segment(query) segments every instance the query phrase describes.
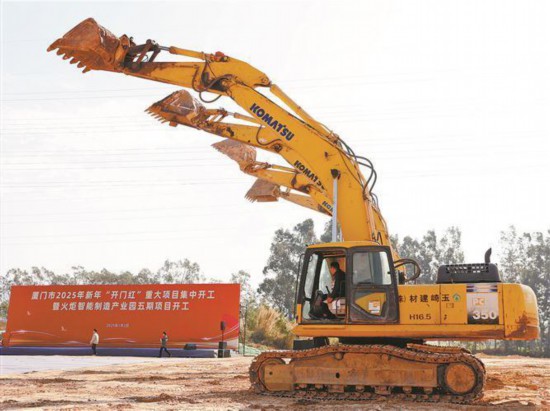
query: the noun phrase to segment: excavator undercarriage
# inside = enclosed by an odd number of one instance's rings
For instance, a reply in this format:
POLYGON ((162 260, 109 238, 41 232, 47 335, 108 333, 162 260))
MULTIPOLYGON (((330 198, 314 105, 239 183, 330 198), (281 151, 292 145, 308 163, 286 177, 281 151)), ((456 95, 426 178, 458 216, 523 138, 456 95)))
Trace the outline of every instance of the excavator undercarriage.
POLYGON ((456 347, 442 347, 419 344, 408 344, 406 348, 389 345, 350 345, 338 344, 305 350, 273 351, 264 353, 256 357, 250 368, 250 379, 255 392, 279 396, 318 399, 358 400, 388 397, 419 401, 435 402, 439 401, 461 403, 469 402, 481 396, 486 376, 485 368, 482 362, 464 349, 456 347))

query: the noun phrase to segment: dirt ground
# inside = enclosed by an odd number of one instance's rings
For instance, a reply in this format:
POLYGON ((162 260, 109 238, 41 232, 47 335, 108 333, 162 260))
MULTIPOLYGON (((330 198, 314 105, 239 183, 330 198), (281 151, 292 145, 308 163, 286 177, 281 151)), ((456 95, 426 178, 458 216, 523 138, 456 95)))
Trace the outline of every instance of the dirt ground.
POLYGON ((142 363, 91 367, 74 370, 33 372, 0 376, 0 409, 22 409, 26 408, 61 409, 167 409, 203 410, 208 409, 257 409, 314 410, 352 409, 389 410, 430 410, 436 408, 451 410, 494 409, 550 409, 550 360, 514 356, 502 357, 479 356, 487 366, 488 378, 484 397, 473 405, 407 403, 395 401, 346 402, 297 400, 284 398, 275 398, 254 394, 249 391, 248 368, 252 358, 208 359, 151 359, 142 363))

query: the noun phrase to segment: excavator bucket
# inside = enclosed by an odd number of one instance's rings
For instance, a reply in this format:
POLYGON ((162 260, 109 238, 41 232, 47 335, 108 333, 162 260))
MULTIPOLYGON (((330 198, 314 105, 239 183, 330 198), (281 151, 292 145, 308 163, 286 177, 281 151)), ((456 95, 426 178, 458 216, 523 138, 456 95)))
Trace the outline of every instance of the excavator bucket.
POLYGON ((206 108, 188 92, 184 89, 173 93, 150 106, 146 111, 161 122, 170 122, 170 125, 174 126, 181 124, 198 129, 197 123, 207 118, 206 108))
POLYGON ((267 181, 259 179, 257 179, 253 185, 246 194, 245 198, 252 202, 273 202, 277 201, 280 196, 280 189, 277 185, 267 181))
POLYGON ((246 145, 237 141, 226 139, 222 141, 214 144, 213 143, 212 147, 219 151, 238 163, 241 168, 245 167, 250 164, 256 162, 256 152, 255 148, 246 145))
POLYGON ((119 71, 120 62, 124 59, 126 51, 132 44, 127 36, 123 36, 119 39, 112 33, 100 25, 92 18, 88 18, 80 23, 48 47, 47 52, 57 49, 57 54, 62 55, 64 60, 71 59, 70 64, 78 64, 78 68, 83 68, 84 73, 91 70, 119 71))

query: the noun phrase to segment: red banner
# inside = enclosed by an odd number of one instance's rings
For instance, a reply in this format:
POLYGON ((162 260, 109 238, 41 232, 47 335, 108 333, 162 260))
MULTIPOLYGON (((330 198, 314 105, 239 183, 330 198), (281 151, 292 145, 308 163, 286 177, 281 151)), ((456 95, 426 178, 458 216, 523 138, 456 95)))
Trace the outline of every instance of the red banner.
POLYGON ((79 346, 88 345, 95 327, 100 335, 99 346, 118 347, 158 347, 162 332, 166 331, 169 338, 168 347, 181 347, 187 343, 195 343, 200 348, 216 348, 222 337, 220 322, 225 321, 224 339, 230 348, 237 349, 239 329, 239 308, 240 286, 236 284, 157 284, 149 285, 19 286, 12 286, 11 291, 7 327, 3 342, 6 346, 79 346))

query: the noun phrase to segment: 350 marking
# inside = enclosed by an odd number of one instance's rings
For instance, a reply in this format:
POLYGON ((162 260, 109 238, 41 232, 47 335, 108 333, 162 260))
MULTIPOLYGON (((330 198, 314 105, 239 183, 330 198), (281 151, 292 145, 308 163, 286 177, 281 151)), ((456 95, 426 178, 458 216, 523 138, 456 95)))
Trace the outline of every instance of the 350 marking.
POLYGON ((478 310, 474 310, 472 313, 472 318, 476 320, 484 320, 491 319, 493 320, 498 318, 498 313, 492 310, 481 310, 483 311, 478 310))

